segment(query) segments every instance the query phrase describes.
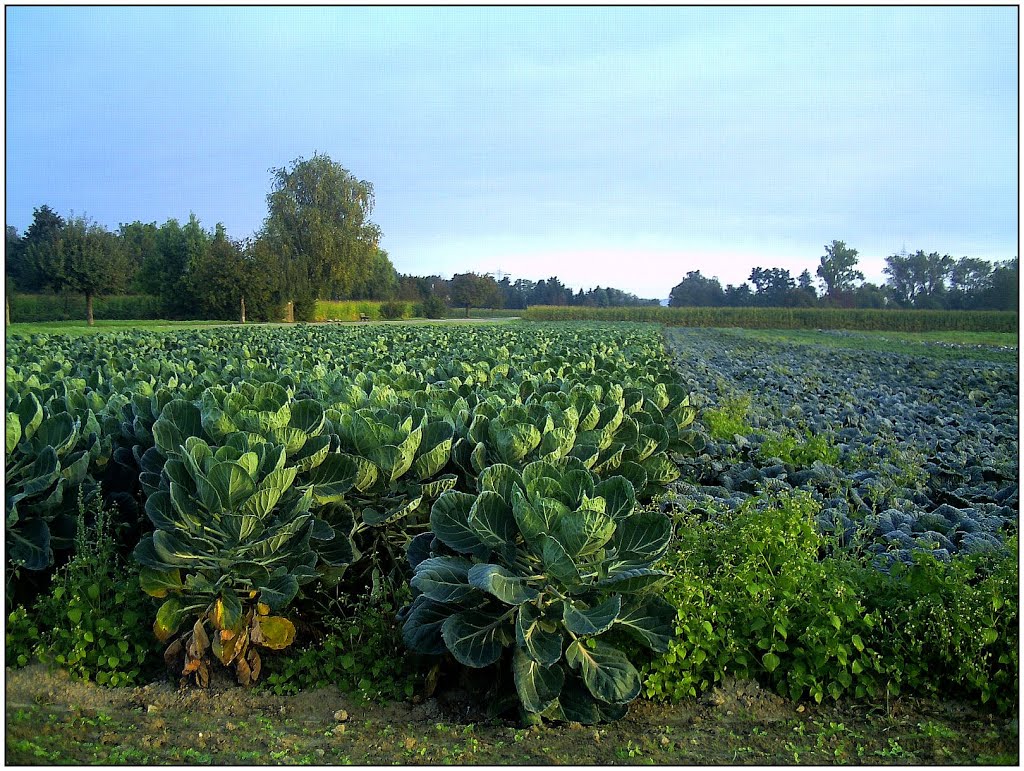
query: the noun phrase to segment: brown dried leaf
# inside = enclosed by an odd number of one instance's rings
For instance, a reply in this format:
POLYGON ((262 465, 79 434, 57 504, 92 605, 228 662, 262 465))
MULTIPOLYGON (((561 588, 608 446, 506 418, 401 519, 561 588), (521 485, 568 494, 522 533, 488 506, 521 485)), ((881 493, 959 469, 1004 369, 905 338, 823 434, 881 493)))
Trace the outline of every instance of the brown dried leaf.
POLYGON ((193 639, 195 648, 198 656, 204 655, 210 641, 205 629, 202 619, 197 619, 193 628, 193 639))
POLYGON ((249 686, 252 682, 251 670, 245 658, 239 658, 236 664, 236 673, 238 683, 244 686, 249 686))
POLYGON ((202 660, 196 674, 196 682, 201 687, 207 687, 209 683, 209 664, 204 660, 202 660))
POLYGON ((178 658, 183 652, 183 645, 181 639, 179 638, 171 643, 165 650, 163 654, 166 666, 173 669, 178 658))
POLYGON ((261 671, 261 658, 256 650, 252 647, 247 655, 247 657, 251 672, 251 677, 253 684, 257 680, 261 671))

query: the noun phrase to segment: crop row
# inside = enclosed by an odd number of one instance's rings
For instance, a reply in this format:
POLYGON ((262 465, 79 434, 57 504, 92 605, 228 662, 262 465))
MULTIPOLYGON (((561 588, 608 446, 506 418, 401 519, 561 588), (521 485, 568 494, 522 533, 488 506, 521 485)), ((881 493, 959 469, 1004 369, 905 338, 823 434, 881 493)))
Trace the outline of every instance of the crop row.
POLYGON ((687 384, 699 402, 719 408, 708 415, 724 426, 729 410, 737 411, 736 422, 709 439, 703 453, 685 465, 689 496, 705 496, 737 505, 765 484, 780 489, 804 489, 814 494, 822 505, 818 520, 824 529, 838 532, 846 545, 887 560, 910 561, 912 549, 925 547, 941 560, 959 552, 1000 549, 1006 534, 1016 529, 1019 498, 1017 364, 1003 361, 914 358, 903 354, 768 343, 712 333, 675 330, 670 335, 673 348, 686 363, 687 384))
POLYGON ((680 327, 741 327, 751 329, 835 329, 915 332, 938 331, 974 331, 1015 332, 1018 326, 1018 313, 1005 311, 960 311, 788 308, 660 307, 655 306, 610 308, 547 306, 532 306, 521 313, 524 319, 536 321, 604 321, 651 322, 680 327))
POLYGON ((205 685, 216 662, 229 666, 243 685, 258 680, 262 650, 281 650, 295 639, 294 613, 315 605, 320 595, 357 596, 409 583, 414 597, 401 614, 405 644, 415 653, 449 653, 462 665, 478 669, 500 661, 509 671, 518 702, 527 714, 587 722, 616 718, 642 689, 630 639, 654 651, 665 651, 675 610, 656 595, 667 575, 651 567, 667 550, 673 529, 667 516, 640 506, 680 474, 673 458, 699 450, 689 426, 695 416, 655 330, 621 327, 219 329, 162 334, 124 333, 77 339, 40 335, 9 341, 6 402, 8 598, 16 597, 27 571, 47 569, 72 544, 76 501, 99 496, 118 506, 147 593, 161 600, 153 630, 166 645, 165 658, 179 672, 205 685))

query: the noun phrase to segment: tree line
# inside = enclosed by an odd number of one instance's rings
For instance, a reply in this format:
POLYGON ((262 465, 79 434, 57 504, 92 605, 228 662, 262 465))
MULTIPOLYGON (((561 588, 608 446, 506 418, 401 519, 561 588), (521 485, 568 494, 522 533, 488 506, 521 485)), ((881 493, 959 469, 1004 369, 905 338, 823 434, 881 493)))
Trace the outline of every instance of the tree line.
POLYGON ((9 224, 6 229, 6 290, 73 292, 85 295, 90 324, 93 297, 106 294, 139 293, 157 296, 168 318, 237 318, 243 314, 252 320, 280 320, 285 304, 292 303, 296 320, 312 319, 316 299, 386 299, 397 292, 397 276, 386 252, 379 247, 380 229, 368 219, 373 207, 373 185, 358 178, 323 154, 297 160, 289 167, 273 169, 267 218, 254 238, 231 239, 220 222, 207 231, 193 213, 184 225, 172 217, 162 224, 137 221, 121 225, 114 233, 82 216, 63 217, 45 205, 35 209, 32 223, 21 235, 9 224))
POLYGON ((602 306, 658 303, 610 287, 574 292, 554 277, 536 282, 522 279, 497 281, 487 274, 465 273, 451 277, 399 275, 380 244, 380 228, 370 220, 375 200, 372 186, 323 154, 297 159, 288 167, 273 169, 267 216, 259 232, 249 239, 231 239, 220 222, 208 231, 192 213, 184 224, 173 218, 161 224, 137 221, 121 225, 114 233, 84 216, 63 217, 45 204, 34 210, 33 221, 22 235, 10 224, 6 229, 6 291, 76 293, 85 296, 88 321, 93 324, 93 298, 133 292, 157 297, 167 318, 280 320, 290 302, 294 320, 313 320, 316 300, 411 300, 425 304, 429 315, 441 315, 448 306, 522 309, 532 304, 582 304, 602 306))
MULTIPOLYGON (((76 293, 85 296, 87 320, 92 323, 94 297, 135 292, 157 298, 166 318, 280 320, 290 304, 289 316, 299 321, 314 319, 316 300, 403 300, 421 303, 425 315, 440 316, 447 307, 524 309, 534 305, 610 307, 659 305, 658 299, 646 299, 608 286, 574 291, 555 277, 536 281, 474 273, 457 274, 450 278, 398 274, 380 243, 381 231, 370 219, 374 204, 374 188, 325 155, 316 153, 311 159, 297 158, 290 166, 272 169, 267 215, 258 233, 246 239, 230 238, 221 222, 206 230, 193 213, 183 225, 180 221, 124 223, 113 232, 83 216, 63 217, 44 204, 34 210, 33 221, 22 235, 9 224, 6 229, 6 291, 76 293)), ((754 267, 747 283, 722 287, 719 281, 692 270, 670 291, 670 306, 732 306, 971 309, 1015 309, 1017 305, 1017 259, 995 264, 967 257, 958 260, 936 253, 897 254, 887 258, 887 281, 881 285, 865 282, 857 266, 857 251, 836 240, 826 247, 817 271, 821 295, 808 269, 794 279, 787 269, 754 267)))
POLYGON ((835 239, 826 246, 816 271, 818 286, 809 270, 803 270, 795 280, 788 269, 754 267, 746 283, 722 287, 717 277, 707 278, 698 271, 690 271, 670 292, 669 305, 675 307, 783 307, 892 308, 943 310, 1016 310, 1018 306, 1018 258, 993 263, 982 259, 966 257, 958 259, 935 252, 898 253, 887 257, 884 271, 888 279, 880 285, 864 281, 864 274, 857 269, 858 251, 835 239))

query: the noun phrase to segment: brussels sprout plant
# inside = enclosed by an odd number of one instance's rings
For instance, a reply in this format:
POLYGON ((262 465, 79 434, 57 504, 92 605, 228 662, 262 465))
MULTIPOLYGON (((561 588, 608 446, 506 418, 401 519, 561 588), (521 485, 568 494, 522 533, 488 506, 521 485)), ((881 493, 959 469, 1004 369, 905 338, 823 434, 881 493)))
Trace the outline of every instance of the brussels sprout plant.
POLYGON ((620 475, 598 482, 579 460, 571 458, 557 464, 538 460, 519 471, 505 464, 490 465, 480 476, 477 496, 450 490, 431 507, 431 533, 415 538, 408 553, 414 572, 411 584, 416 596, 404 613, 403 637, 409 649, 422 654, 449 654, 466 667, 482 668, 502 661, 510 665, 519 702, 526 713, 587 724, 621 717, 641 689, 641 678, 625 640, 632 640, 654 651, 666 651, 676 610, 653 593, 668 575, 650 567, 667 550, 671 536, 671 522, 660 512, 637 510, 634 485, 620 475))

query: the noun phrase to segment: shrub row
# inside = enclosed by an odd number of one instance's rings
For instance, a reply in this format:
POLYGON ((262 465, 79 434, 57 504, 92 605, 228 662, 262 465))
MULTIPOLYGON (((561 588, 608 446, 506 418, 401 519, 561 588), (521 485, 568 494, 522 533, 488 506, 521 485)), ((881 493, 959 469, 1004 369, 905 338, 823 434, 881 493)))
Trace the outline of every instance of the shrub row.
MULTIPOLYGON (((347 300, 342 301, 317 300, 313 321, 360 321, 360 314, 365 314, 372 320, 433 317, 423 303, 404 301, 347 300)), ((86 304, 83 296, 75 294, 12 294, 10 298, 11 323, 81 320, 86 319, 86 304)), ((98 320, 152 320, 165 318, 166 314, 159 299, 154 295, 116 295, 94 298, 94 318, 98 320)), ((501 318, 524 313, 518 310, 471 308, 469 318, 501 318)), ((464 308, 443 308, 444 317, 461 318, 465 316, 464 308)))
POLYGON ((360 314, 364 314, 372 320, 410 318, 418 315, 418 310, 412 302, 396 301, 347 300, 341 301, 317 300, 314 315, 314 321, 360 321, 360 314))
MULTIPOLYGON (((86 305, 84 296, 75 294, 14 294, 9 297, 12 323, 81 320, 86 319, 86 305)), ((94 299, 94 317, 98 320, 147 320, 163 318, 163 312, 159 299, 150 295, 114 295, 94 299)))
POLYGON ((942 331, 1013 332, 1018 329, 1018 313, 1006 311, 957 311, 794 308, 642 307, 594 308, 590 307, 534 306, 518 313, 526 320, 541 321, 558 321, 581 320, 651 322, 672 326, 701 327, 738 327, 764 329, 835 329, 915 332, 942 331))
MULTIPOLYGON (((367 315, 370 320, 422 318, 465 318, 464 308, 449 308, 445 306, 432 310, 424 303, 398 300, 392 301, 354 300, 337 301, 317 300, 314 321, 359 321, 361 313, 367 315)), ((520 315, 525 311, 517 310, 482 308, 471 308, 468 317, 478 319, 501 318, 520 315)))

